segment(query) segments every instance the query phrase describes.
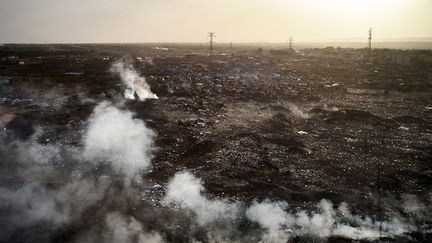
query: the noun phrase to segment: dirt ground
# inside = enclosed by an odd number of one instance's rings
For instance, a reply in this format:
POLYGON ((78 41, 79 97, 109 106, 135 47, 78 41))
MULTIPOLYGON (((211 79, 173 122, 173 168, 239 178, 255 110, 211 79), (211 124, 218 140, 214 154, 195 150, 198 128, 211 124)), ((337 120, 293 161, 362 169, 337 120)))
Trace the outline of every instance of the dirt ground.
POLYGON ((119 78, 109 72, 110 64, 117 59, 128 55, 160 99, 142 102, 128 101, 123 104, 157 133, 152 169, 146 178, 164 186, 175 173, 187 169, 203 180, 209 194, 214 197, 225 197, 243 200, 264 199, 283 200, 299 207, 307 207, 323 198, 329 199, 336 203, 343 202, 352 203, 373 212, 378 212, 378 198, 399 198, 406 193, 427 199, 432 191, 432 67, 403 66, 389 63, 378 58, 359 61, 342 60, 334 57, 258 53, 253 49, 238 50, 234 54, 212 56, 184 54, 196 52, 195 48, 175 46, 169 52, 138 46, 97 47, 58 47, 53 50, 36 47, 1 48, 0 76, 11 81, 0 85, 0 129, 10 131, 20 139, 27 139, 38 126, 46 128, 43 144, 58 143, 80 145, 78 131, 85 127, 85 122, 98 101, 109 100, 116 102, 123 93, 119 78), (9 56, 16 56, 25 62, 20 63, 9 56), (143 60, 135 57, 152 57, 143 60))

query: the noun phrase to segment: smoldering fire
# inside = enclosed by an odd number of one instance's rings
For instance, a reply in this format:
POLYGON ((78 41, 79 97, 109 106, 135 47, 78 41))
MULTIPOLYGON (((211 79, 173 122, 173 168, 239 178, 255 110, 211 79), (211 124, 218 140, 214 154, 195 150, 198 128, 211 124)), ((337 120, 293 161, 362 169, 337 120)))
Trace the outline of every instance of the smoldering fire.
POLYGON ((135 100, 135 94, 137 95, 139 100, 143 101, 147 99, 158 99, 158 96, 151 91, 150 87, 146 81, 145 77, 140 76, 138 72, 134 69, 131 63, 124 59, 121 59, 113 64, 111 68, 111 72, 119 75, 123 83, 126 87, 124 91, 124 97, 128 99, 135 100))
MULTIPOLYGON (((146 198, 141 198, 139 193, 155 186, 145 175, 152 166, 152 154, 156 133, 130 111, 119 105, 102 100, 94 108, 82 132, 81 145, 49 144, 45 145, 38 142, 44 132, 42 127, 27 140, 23 141, 5 135, 1 137, 0 151, 7 165, 4 172, 10 175, 11 184, 5 178, 0 189, 0 201, 1 223, 5 226, 0 232, 0 241, 20 241, 24 242, 51 241, 57 237, 56 230, 65 230, 74 236, 67 241, 86 242, 169 242, 177 237, 192 242, 206 241, 211 242, 225 241, 230 242, 286 242, 296 237, 312 237, 318 239, 341 237, 357 240, 373 240, 382 237, 395 237, 418 230, 419 217, 429 217, 426 205, 408 194, 404 201, 405 207, 390 209, 397 213, 378 220, 372 215, 353 214, 346 203, 335 205, 329 200, 323 199, 317 203, 312 211, 292 209, 289 202, 269 199, 248 201, 230 198, 216 198, 206 194, 204 182, 188 171, 176 172, 169 181, 155 204, 148 203, 146 198), (91 225, 87 225, 89 212, 97 218, 91 225), (135 208, 141 205, 148 211, 154 210, 154 216, 135 208), (153 225, 166 225, 159 229, 153 225), (120 183, 112 178, 120 178, 120 183), (26 232, 21 237, 19 232, 26 232)), ((124 62, 116 62, 111 70, 119 74, 126 87, 125 98, 133 100, 136 94, 141 101, 158 98, 151 91, 144 78, 124 62)), ((309 120, 310 116, 292 103, 289 109, 295 117, 309 120)))

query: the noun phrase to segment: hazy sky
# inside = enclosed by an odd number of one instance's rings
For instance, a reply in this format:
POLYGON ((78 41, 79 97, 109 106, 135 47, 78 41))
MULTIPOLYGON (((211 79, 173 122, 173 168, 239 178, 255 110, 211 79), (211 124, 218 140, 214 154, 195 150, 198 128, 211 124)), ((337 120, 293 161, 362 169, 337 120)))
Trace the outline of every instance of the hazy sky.
POLYGON ((374 37, 380 39, 411 37, 432 37, 432 0, 0 0, 0 43, 21 42, 31 43, 92 42, 205 42, 209 31, 216 32, 218 42, 242 41, 249 42, 285 42, 289 36, 294 36, 296 40, 317 40, 366 37, 370 25, 374 30, 374 37))

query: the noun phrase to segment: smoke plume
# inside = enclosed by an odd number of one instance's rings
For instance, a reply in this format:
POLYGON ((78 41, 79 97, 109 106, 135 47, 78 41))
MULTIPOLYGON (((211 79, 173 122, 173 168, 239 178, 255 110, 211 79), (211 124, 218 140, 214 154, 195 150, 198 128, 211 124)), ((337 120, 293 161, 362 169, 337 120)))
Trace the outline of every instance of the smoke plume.
MULTIPOLYGON (((65 145, 61 142, 43 144, 39 141, 49 141, 41 138, 45 132, 41 127, 35 128, 35 133, 26 140, 19 140, 4 133, 0 134, 0 150, 2 171, 5 176, 0 179, 0 224, 5 226, 0 231, 0 242, 49 242, 54 234, 50 233, 73 224, 82 222, 85 211, 99 204, 104 198, 108 190, 113 190, 113 181, 109 179, 110 173, 93 173, 99 166, 105 165, 126 182, 139 177, 140 173, 149 168, 151 160, 150 152, 155 134, 151 129, 147 128, 143 121, 133 118, 133 113, 119 109, 107 102, 103 102, 96 106, 87 123, 87 127, 83 132, 83 147, 65 145), (26 234, 19 234, 22 230, 26 234)), ((128 223, 129 231, 143 242, 162 242, 161 237, 154 233, 139 233, 139 224, 132 220, 128 223)), ((122 187, 124 191, 130 191, 129 183, 123 183, 122 187)), ((119 238, 118 234, 113 234, 113 239, 119 238)))
MULTIPOLYGON (((262 230, 261 236, 259 237, 262 242, 285 242, 295 237, 312 237, 318 239, 324 239, 330 237, 342 237, 357 240, 367 239, 368 240, 375 240, 381 237, 390 237, 399 236, 411 231, 415 230, 412 223, 400 216, 392 217, 387 220, 381 221, 374 220, 368 216, 361 216, 353 214, 346 203, 341 203, 337 208, 329 200, 321 200, 316 206, 316 211, 311 212, 303 211, 291 211, 287 202, 273 202, 269 200, 265 200, 261 202, 254 201, 249 207, 244 207, 245 203, 238 202, 234 203, 230 203, 225 200, 209 199, 205 196, 205 190, 201 181, 189 172, 180 172, 175 175, 173 179, 169 182, 165 199, 168 204, 173 204, 178 205, 182 208, 191 211, 198 225, 204 226, 214 222, 221 221, 229 223, 242 218, 246 218, 251 222, 257 223, 262 230)), ((410 208, 415 207, 416 203, 412 202, 410 208)), ((246 239, 237 239, 241 241, 246 241, 246 239)))
POLYGON ((175 175, 173 179, 169 182, 167 194, 165 200, 166 203, 171 204, 177 204, 186 209, 190 210, 194 214, 199 225, 203 225, 221 220, 234 219, 237 217, 239 204, 218 200, 211 200, 204 196, 203 194, 205 190, 200 180, 188 172, 180 172, 175 175))
POLYGON ((316 206, 318 212, 312 213, 308 213, 304 211, 296 212, 289 212, 286 203, 265 201, 260 203, 254 202, 251 207, 247 209, 246 215, 251 221, 257 222, 265 231, 261 239, 266 242, 286 242, 289 238, 297 236, 307 236, 319 238, 327 238, 332 236, 343 237, 357 240, 364 239, 373 240, 382 237, 391 237, 401 235, 412 230, 412 227, 401 219, 397 218, 392 218, 388 221, 379 222, 375 221, 368 217, 362 217, 351 213, 346 203, 342 203, 336 210, 333 204, 327 200, 322 200, 316 206))
POLYGON ((139 74, 133 67, 130 63, 123 59, 121 59, 113 64, 111 68, 111 72, 119 75, 122 81, 125 86, 124 96, 128 99, 135 100, 135 94, 137 95, 139 100, 143 101, 147 99, 158 99, 158 96, 152 92, 145 78, 139 75, 139 74))
MULTIPOLYGON (((44 133, 43 128, 36 128, 36 132, 26 140, 11 140, 0 134, 0 165, 4 174, 0 179, 0 242, 50 242, 65 229, 67 235, 77 233, 68 242, 140 242, 159 243, 178 239, 191 242, 285 242, 300 237, 322 240, 331 237, 341 237, 356 240, 376 240, 382 237, 396 237, 412 232, 429 232, 430 206, 411 195, 405 195, 398 207, 387 209, 393 212, 378 220, 376 216, 353 213, 346 202, 336 205, 327 200, 322 200, 310 211, 294 209, 286 202, 266 200, 253 202, 225 199, 207 196, 203 182, 188 171, 179 172, 166 184, 166 191, 163 186, 152 187, 154 193, 145 193, 146 184, 139 179, 151 166, 153 141, 156 135, 143 121, 135 118, 133 113, 107 102, 100 102, 87 120, 80 146, 65 145, 61 142, 41 144, 41 137, 44 133), (136 184, 132 187, 131 181, 141 182, 136 184), (122 182, 116 183, 115 178, 120 178, 122 182)), ((306 118, 306 114, 296 111, 300 117, 306 118)))
POLYGON ((305 112, 298 108, 299 107, 293 104, 289 104, 288 107, 292 115, 298 118, 305 119, 310 119, 311 117, 311 115, 305 112))
POLYGON ((121 110, 106 102, 102 102, 94 109, 93 113, 89 119, 88 125, 84 139, 84 147, 83 156, 85 160, 91 161, 97 165, 101 163, 107 163, 117 172, 123 175, 128 179, 139 179, 136 177, 149 168, 151 161, 151 149, 155 135, 151 129, 147 128, 143 121, 138 119, 133 119, 133 113, 125 110, 121 110))
POLYGON ((246 217, 253 222, 257 222, 265 231, 262 236, 262 241, 267 242, 286 242, 289 237, 289 232, 284 231, 284 228, 292 226, 294 223, 294 218, 287 214, 284 209, 287 207, 286 203, 277 202, 273 203, 269 201, 266 201, 261 203, 255 202, 246 210, 246 217))
POLYGON ((132 216, 128 218, 120 213, 118 212, 113 212, 106 215, 105 223, 107 228, 107 232, 104 236, 104 242, 109 243, 115 243, 122 242, 127 243, 131 242, 144 243, 160 243, 164 242, 160 234, 156 232, 144 232, 142 224, 133 217, 132 216))

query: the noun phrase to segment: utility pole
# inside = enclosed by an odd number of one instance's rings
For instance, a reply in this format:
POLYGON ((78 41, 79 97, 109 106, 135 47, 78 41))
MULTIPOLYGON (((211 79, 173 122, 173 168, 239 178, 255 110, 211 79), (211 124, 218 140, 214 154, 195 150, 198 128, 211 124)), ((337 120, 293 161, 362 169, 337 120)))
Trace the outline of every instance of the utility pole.
POLYGON ((293 46, 293 37, 289 37, 289 49, 291 50, 293 46))
POLYGON ((213 32, 209 32, 209 36, 208 36, 210 39, 209 54, 211 57, 214 53, 214 43, 215 33, 213 32))
POLYGON ((372 39, 372 28, 370 28, 369 31, 368 46, 367 45, 368 51, 371 51, 372 43, 371 45, 372 39))

